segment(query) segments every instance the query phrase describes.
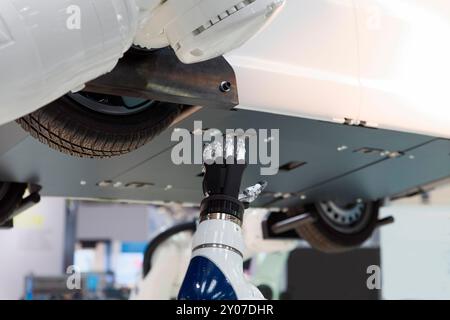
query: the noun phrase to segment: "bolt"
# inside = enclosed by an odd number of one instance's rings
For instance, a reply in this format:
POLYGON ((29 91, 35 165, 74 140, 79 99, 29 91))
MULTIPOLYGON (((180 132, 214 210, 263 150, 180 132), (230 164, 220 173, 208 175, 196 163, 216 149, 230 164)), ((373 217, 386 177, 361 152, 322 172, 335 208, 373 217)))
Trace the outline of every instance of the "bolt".
POLYGON ((276 193, 272 196, 275 198, 283 198, 283 193, 279 192, 276 193))
POLYGON ((102 181, 98 183, 97 182, 97 186, 102 187, 108 187, 112 185, 113 183, 113 182, 109 180, 104 180, 106 181, 102 181))
POLYGON ((123 183, 119 181, 117 183, 116 181, 113 185, 114 188, 121 188, 123 185, 123 183))
POLYGON ((231 91, 232 84, 228 81, 225 81, 221 82, 221 83, 219 87, 221 92, 226 93, 231 91))

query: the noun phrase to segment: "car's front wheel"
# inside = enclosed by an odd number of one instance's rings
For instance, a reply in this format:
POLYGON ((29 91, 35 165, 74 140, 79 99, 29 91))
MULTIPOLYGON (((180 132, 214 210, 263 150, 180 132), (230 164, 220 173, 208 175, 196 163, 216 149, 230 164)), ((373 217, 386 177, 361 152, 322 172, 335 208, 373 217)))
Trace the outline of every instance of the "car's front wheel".
POLYGON ((142 146, 159 134, 171 124, 180 113, 182 109, 182 105, 141 99, 83 92, 69 94, 34 112, 16 121, 35 138, 52 148, 67 154, 81 157, 100 158, 122 155, 130 152, 142 146))

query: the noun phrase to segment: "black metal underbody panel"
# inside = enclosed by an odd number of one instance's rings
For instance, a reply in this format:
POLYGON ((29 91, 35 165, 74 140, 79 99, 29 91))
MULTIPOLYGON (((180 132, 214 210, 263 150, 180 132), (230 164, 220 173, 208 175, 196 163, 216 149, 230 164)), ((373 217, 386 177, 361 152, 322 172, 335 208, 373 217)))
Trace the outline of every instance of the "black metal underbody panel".
MULTIPOLYGON (((193 120, 202 120, 204 128, 217 128, 223 130, 230 128, 280 129, 280 166, 294 160, 308 163, 292 171, 281 171, 275 176, 259 177, 259 166, 250 165, 243 179, 247 186, 263 179, 269 182, 268 193, 261 197, 256 205, 285 208, 317 200, 337 199, 350 201, 359 198, 374 200, 394 195, 450 176, 450 141, 427 136, 349 126, 271 114, 240 110, 233 111, 211 108, 203 108, 176 126, 193 130, 193 120), (374 148, 405 153, 402 157, 392 159, 378 155, 353 152, 362 148, 374 148), (278 192, 293 194, 285 200, 273 197, 278 192), (348 150, 339 152, 336 148, 346 145, 348 150)), ((14 123, 0 127, 0 181, 32 182, 43 186, 41 195, 83 198, 99 198, 150 201, 168 201, 198 203, 202 198, 201 165, 174 165, 171 160, 171 147, 177 143, 169 141, 173 129, 169 129, 146 146, 128 155, 110 159, 83 159, 71 157, 52 150, 27 135, 14 123), (96 183, 106 180, 120 182, 124 185, 135 182, 144 182, 154 184, 148 188, 100 187, 96 183), (82 186, 81 181, 87 182, 82 186)))
POLYGON ((237 85, 233 68, 229 64, 222 56, 211 60, 189 65, 181 63, 171 49, 165 48, 153 52, 149 55, 141 55, 130 52, 125 55, 113 71, 90 82, 86 86, 85 90, 98 93, 145 98, 160 101, 196 106, 206 106, 228 110, 238 105, 237 85), (222 82, 229 82, 230 92, 221 92, 220 87, 222 82))
MULTIPOLYGON (((358 198, 376 200, 419 188, 424 185, 450 176, 450 141, 427 136, 349 126, 259 112, 238 110, 230 110, 239 103, 234 72, 226 60, 221 57, 195 65, 185 65, 179 62, 171 50, 163 49, 146 56, 126 55, 112 72, 89 83, 86 90, 102 93, 132 96, 206 107, 178 123, 177 127, 193 130, 194 120, 202 120, 203 128, 232 129, 280 129, 280 166, 293 161, 307 164, 290 171, 281 171, 275 176, 259 176, 260 168, 256 165, 250 165, 244 176, 244 185, 250 185, 262 180, 267 180, 269 185, 265 194, 258 199, 256 206, 287 208, 299 206, 318 200, 330 200, 353 201, 358 198), (404 153, 400 158, 381 157, 379 151, 370 154, 354 151, 368 148, 404 153), (229 82, 231 90, 227 92, 220 91, 220 83, 229 82), (347 150, 337 151, 341 146, 346 146, 347 150)), ((15 122, 0 127, 0 181, 36 183, 42 186, 41 195, 80 198, 102 198, 120 200, 157 201, 199 203, 202 198, 202 188, 201 165, 174 165, 171 159, 171 149, 177 143, 170 140, 173 128, 169 129, 146 146, 125 156, 109 159, 83 159, 71 157, 53 150, 31 138, 15 122), (134 183, 145 183, 151 186, 140 188, 131 188, 126 186, 134 183), (112 181, 116 186, 98 186, 101 181, 112 181)))

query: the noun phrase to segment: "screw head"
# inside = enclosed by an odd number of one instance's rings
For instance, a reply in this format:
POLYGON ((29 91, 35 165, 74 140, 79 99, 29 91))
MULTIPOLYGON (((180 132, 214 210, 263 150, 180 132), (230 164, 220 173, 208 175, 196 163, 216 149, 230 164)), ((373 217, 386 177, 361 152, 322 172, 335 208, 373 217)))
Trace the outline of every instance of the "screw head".
POLYGON ((226 93, 231 91, 232 85, 229 81, 222 81, 219 87, 220 91, 226 93))

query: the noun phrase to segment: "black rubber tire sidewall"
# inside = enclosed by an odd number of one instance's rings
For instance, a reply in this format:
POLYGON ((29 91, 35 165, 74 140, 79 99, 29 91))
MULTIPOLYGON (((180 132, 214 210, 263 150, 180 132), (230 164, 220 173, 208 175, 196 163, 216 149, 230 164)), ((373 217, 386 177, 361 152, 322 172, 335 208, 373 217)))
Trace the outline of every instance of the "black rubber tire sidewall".
POLYGON ((81 157, 108 157, 125 154, 139 148, 167 128, 180 113, 182 105, 159 102, 145 110, 135 114, 117 116, 104 114, 93 111, 80 105, 68 97, 62 97, 54 102, 22 118, 17 121, 23 128, 40 141, 61 152, 81 157))

